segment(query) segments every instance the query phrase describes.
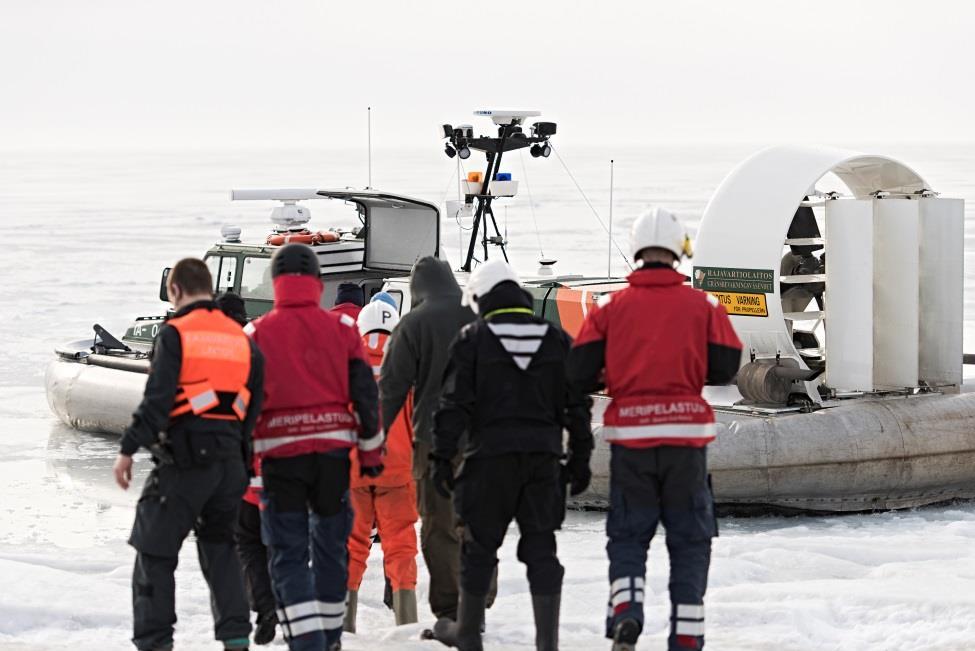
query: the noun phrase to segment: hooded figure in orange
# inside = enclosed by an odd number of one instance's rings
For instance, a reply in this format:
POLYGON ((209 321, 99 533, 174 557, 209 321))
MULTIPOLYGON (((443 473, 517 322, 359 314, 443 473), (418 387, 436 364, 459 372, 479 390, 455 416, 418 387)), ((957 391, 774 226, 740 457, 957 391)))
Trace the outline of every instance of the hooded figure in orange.
MULTIPOLYGON (((378 477, 359 477, 357 454, 352 454, 350 495, 354 516, 353 528, 348 541, 349 558, 348 575, 348 603, 344 630, 355 632, 357 597, 369 554, 374 526, 378 531, 384 555, 384 571, 391 584, 396 625, 417 623, 417 605, 415 589, 417 580, 416 491, 412 475, 413 435, 411 424, 412 400, 408 399, 393 423, 383 425, 386 429, 385 471, 378 477)), ((378 378, 390 333, 399 321, 398 311, 381 297, 363 308, 357 320, 367 358, 378 378)))

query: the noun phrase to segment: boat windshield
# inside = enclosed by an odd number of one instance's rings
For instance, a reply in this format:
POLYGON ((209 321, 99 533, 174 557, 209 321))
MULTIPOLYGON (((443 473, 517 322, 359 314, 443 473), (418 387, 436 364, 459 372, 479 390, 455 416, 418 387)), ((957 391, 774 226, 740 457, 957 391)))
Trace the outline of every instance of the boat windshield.
POLYGON ((270 270, 270 258, 264 257, 245 257, 243 263, 241 277, 240 293, 242 298, 248 299, 273 300, 273 285, 270 270))

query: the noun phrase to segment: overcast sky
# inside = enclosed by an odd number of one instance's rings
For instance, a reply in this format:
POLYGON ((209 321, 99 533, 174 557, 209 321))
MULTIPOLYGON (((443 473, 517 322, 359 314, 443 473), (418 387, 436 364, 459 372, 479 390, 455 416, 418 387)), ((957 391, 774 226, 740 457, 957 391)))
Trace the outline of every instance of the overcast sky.
POLYGON ((497 2, 337 0, 0 0, 0 148, 64 147, 359 146, 365 139, 365 107, 374 107, 374 137, 380 145, 428 145, 441 122, 465 122, 476 108, 536 108, 561 125, 560 140, 573 143, 756 142, 975 141, 975 3, 943 0, 688 1, 684 0, 497 2))

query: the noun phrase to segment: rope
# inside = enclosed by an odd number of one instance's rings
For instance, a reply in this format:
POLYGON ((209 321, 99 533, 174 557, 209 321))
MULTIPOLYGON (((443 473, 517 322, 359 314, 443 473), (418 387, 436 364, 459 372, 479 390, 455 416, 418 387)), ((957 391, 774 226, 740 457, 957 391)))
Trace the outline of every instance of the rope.
POLYGON ((534 208, 534 203, 527 172, 527 168, 524 159, 523 151, 519 151, 519 156, 525 181, 526 188, 528 192, 530 210, 532 219, 541 257, 545 259, 545 256, 535 213, 534 208))
POLYGON ((599 215, 597 211, 572 173, 564 161, 555 147, 549 143, 557 158, 572 181, 597 220, 610 239, 629 269, 633 271, 633 266, 628 257, 623 251, 613 237, 606 224, 599 215))

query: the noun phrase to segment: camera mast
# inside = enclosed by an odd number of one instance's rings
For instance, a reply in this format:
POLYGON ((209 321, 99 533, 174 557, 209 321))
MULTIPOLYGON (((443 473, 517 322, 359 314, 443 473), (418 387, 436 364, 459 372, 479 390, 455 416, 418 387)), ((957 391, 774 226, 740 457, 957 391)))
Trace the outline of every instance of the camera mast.
POLYGON ((468 159, 472 150, 485 152, 487 163, 485 174, 473 173, 463 183, 466 203, 476 202, 472 231, 465 261, 459 270, 470 272, 480 230, 485 261, 489 256, 488 243, 498 246, 507 262, 506 241, 499 229, 492 207, 493 198, 514 195, 517 191, 517 181, 512 181, 509 175, 499 179, 500 164, 504 153, 529 147, 532 157, 548 157, 553 151, 547 140, 556 133, 556 124, 552 122, 535 121, 527 134, 522 126, 526 119, 541 116, 540 111, 516 111, 480 110, 474 112, 474 116, 489 117, 498 128, 498 136, 474 136, 473 127, 466 124, 455 127, 449 124, 443 124, 443 136, 446 140, 444 153, 450 158, 468 159), (488 219, 495 234, 488 234, 488 219))

